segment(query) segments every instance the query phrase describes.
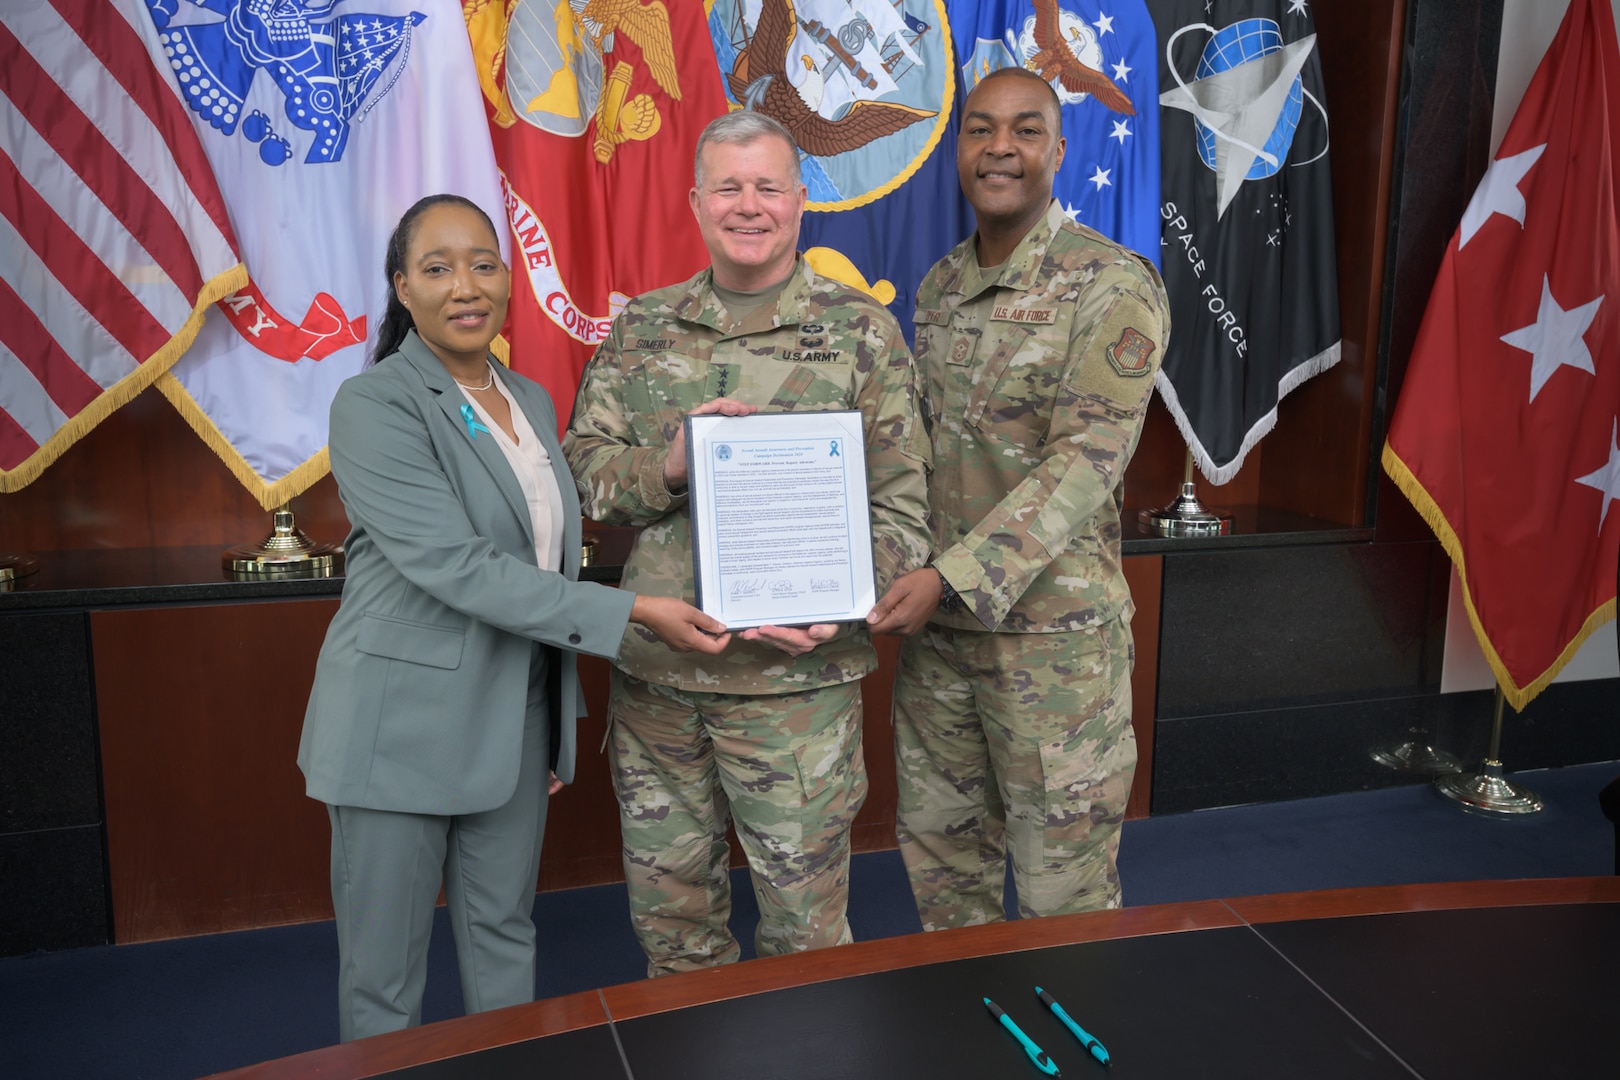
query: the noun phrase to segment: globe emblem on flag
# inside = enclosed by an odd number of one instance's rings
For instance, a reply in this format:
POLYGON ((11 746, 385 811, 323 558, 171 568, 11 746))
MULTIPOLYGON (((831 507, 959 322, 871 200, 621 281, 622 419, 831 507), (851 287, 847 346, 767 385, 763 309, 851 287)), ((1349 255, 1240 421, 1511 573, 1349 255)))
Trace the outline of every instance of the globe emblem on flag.
MULTIPOLYGON (((1284 43, 1278 24, 1271 19, 1243 19, 1218 31, 1205 45, 1194 76, 1195 80, 1229 70, 1283 49, 1284 43)), ((1263 179, 1279 171, 1291 146, 1303 108, 1304 95, 1301 79, 1297 74, 1293 80, 1285 103, 1263 148, 1275 160, 1270 162, 1263 156, 1256 156, 1244 179, 1250 180, 1263 179)), ((1216 133, 1200 120, 1195 120, 1199 156, 1207 167, 1216 170, 1216 133)))

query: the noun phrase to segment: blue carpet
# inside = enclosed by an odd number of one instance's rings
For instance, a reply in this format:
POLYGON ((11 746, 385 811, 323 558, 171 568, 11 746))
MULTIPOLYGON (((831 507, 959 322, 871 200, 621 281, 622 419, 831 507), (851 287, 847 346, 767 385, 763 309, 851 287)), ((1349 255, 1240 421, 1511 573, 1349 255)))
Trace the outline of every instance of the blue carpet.
MULTIPOLYGON (((19 1078, 50 1077, 187 1078, 335 1043, 336 933, 328 922, 136 945, 100 947, 0 960, 0 1075, 19 1078)), ((1548 809, 1521 821, 1465 815, 1426 785, 1159 817, 1127 824, 1120 857, 1127 902, 1135 905, 1302 890, 1433 881, 1607 875, 1614 867, 1613 829, 1598 810, 1597 793, 1620 769, 1611 763, 1514 775, 1545 798, 1548 809)), ((540 894, 534 913, 541 932, 538 996, 547 997, 640 979, 645 962, 631 934, 621 885, 540 894)), ((919 928, 898 856, 893 850, 855 857, 850 916, 858 940, 915 932, 919 928)), ((435 927, 423 1018, 432 1021, 461 1015, 462 1005, 448 925, 441 910, 435 927)), ((734 874, 734 925, 748 957, 757 912, 745 875, 734 874)))

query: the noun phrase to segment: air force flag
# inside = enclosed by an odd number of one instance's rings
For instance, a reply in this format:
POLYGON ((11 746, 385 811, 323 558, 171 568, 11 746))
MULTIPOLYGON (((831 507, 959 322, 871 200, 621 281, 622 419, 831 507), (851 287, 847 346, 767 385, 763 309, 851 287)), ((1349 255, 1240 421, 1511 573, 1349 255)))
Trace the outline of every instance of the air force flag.
POLYGON ((1163 107, 1162 269, 1170 299, 1173 331, 1156 384, 1206 478, 1218 485, 1233 479, 1249 450, 1276 424, 1278 401, 1300 383, 1338 362, 1340 346, 1330 174, 1328 165, 1329 127, 1314 29, 1305 0, 1148 0, 1160 40, 1160 101, 1163 107))
POLYGON ((951 6, 951 24, 960 57, 963 93, 968 93, 989 71, 1012 66, 1029 67, 1050 81, 1063 107, 1062 133, 1067 141, 1065 160, 1054 184, 1054 194, 1071 217, 1159 263, 1160 116, 1156 67, 1158 51, 1154 28, 1143 0, 959 0, 951 6))

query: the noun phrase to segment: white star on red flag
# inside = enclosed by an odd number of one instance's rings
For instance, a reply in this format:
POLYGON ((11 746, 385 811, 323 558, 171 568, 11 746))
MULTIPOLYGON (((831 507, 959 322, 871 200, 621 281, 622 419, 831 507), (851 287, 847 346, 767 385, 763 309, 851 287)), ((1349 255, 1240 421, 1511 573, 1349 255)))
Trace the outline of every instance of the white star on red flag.
POLYGON ((1501 336, 1503 342, 1533 354, 1529 395, 1532 402, 1560 366, 1570 366, 1595 375, 1591 353, 1584 339, 1604 299, 1602 295, 1586 303, 1567 310, 1562 308, 1553 297, 1549 279, 1544 274, 1541 299, 1535 323, 1501 336))
POLYGON ((1610 503, 1620 497, 1620 419, 1617 419, 1611 431, 1610 446, 1608 460, 1605 466, 1585 476, 1576 478, 1575 482, 1595 489, 1603 493, 1603 502, 1597 529, 1601 532, 1610 503))
POLYGON ((1461 251, 1491 216, 1497 213, 1510 218, 1524 226, 1525 200, 1518 186, 1546 149, 1544 143, 1526 151, 1495 160, 1490 167, 1466 209, 1462 219, 1458 246, 1461 251))

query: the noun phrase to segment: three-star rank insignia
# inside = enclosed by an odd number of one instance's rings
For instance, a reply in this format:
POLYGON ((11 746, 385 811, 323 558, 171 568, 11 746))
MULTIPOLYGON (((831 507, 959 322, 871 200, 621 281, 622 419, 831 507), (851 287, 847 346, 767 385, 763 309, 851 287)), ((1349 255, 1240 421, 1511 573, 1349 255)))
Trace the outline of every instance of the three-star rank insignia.
POLYGON ((1126 327, 1118 340, 1106 347, 1105 354, 1111 365, 1123 377, 1138 377, 1146 374, 1150 371, 1149 361, 1156 347, 1153 341, 1134 328, 1126 327))

